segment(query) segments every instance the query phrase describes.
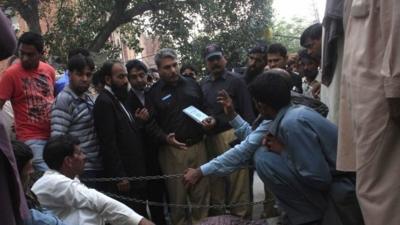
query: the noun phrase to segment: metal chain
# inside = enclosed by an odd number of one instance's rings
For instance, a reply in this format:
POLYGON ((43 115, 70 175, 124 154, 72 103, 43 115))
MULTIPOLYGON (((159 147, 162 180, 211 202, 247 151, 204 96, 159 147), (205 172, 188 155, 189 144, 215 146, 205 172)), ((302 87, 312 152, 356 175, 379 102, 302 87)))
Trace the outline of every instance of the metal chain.
POLYGON ((129 177, 122 177, 104 178, 85 178, 81 179, 81 181, 92 182, 109 182, 126 180, 131 181, 145 181, 162 179, 166 179, 179 178, 183 177, 184 174, 172 174, 170 175, 165 175, 147 176, 129 177))
POLYGON ((147 204, 150 206, 154 206, 163 207, 165 206, 177 208, 182 208, 186 209, 193 208, 197 209, 200 208, 206 208, 210 209, 221 208, 235 208, 239 207, 248 206, 260 205, 268 202, 272 202, 275 200, 271 199, 263 201, 252 202, 242 203, 231 204, 227 205, 223 204, 213 205, 195 205, 175 204, 166 204, 159 202, 155 202, 137 199, 106 192, 103 193, 109 196, 109 197, 116 198, 127 201, 143 204, 147 204))
MULTIPOLYGON (((183 174, 172 174, 168 175, 162 175, 148 176, 128 177, 122 177, 102 178, 84 178, 80 179, 81 181, 88 182, 112 182, 125 180, 132 181, 147 181, 151 180, 168 179, 172 179, 181 178, 185 175, 183 174)), ((238 169, 245 169, 254 168, 254 166, 243 166, 238 169)))

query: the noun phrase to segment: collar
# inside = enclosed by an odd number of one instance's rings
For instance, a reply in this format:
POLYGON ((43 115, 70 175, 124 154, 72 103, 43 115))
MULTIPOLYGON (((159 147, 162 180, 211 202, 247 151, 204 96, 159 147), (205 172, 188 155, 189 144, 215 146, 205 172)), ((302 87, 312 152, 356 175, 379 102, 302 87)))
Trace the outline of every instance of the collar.
POLYGON ((80 181, 77 175, 76 177, 75 175, 74 179, 72 179, 66 176, 60 172, 56 170, 51 169, 47 169, 49 170, 45 171, 45 174, 50 175, 57 175, 62 176, 67 179, 73 180, 79 182, 80 182, 80 181))
POLYGON ((104 87, 104 89, 111 93, 114 97, 115 95, 110 86, 106 84, 104 87))
POLYGON ((277 136, 279 131, 279 127, 282 120, 286 113, 292 106, 290 103, 288 106, 286 106, 279 111, 277 115, 272 122, 270 126, 269 130, 272 135, 277 136))
POLYGON ((214 78, 210 73, 207 77, 207 80, 205 81, 210 82, 214 82, 218 80, 226 80, 228 75, 228 72, 225 68, 224 71, 222 75, 216 79, 214 79, 214 78))
POLYGON ((161 79, 159 80, 161 89, 163 89, 167 87, 173 87, 173 88, 180 85, 184 83, 186 78, 185 78, 180 75, 179 74, 178 82, 177 80, 177 85, 175 86, 168 83, 161 79))
POLYGON ((63 89, 72 96, 74 100, 88 100, 86 99, 90 98, 88 94, 86 93, 88 92, 83 93, 81 97, 77 96, 75 92, 71 89, 69 85, 68 85, 63 89))
POLYGON ((145 94, 145 90, 137 90, 133 88, 131 88, 131 91, 135 93, 136 95, 140 95, 143 96, 145 94))

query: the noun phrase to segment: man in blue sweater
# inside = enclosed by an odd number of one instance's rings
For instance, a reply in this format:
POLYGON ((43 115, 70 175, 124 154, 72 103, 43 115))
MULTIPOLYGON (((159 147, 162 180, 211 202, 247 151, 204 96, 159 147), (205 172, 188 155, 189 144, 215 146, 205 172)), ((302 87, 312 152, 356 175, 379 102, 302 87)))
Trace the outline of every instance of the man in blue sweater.
POLYGON ((287 213, 291 225, 363 224, 354 189, 354 178, 351 174, 340 172, 335 169, 337 138, 337 127, 312 109, 302 106, 294 106, 290 104, 290 89, 287 81, 281 71, 272 70, 257 77, 249 87, 250 92, 259 111, 265 119, 253 132, 251 126, 233 111, 231 106, 226 108, 228 96, 222 92, 218 100, 224 104, 227 116, 231 119, 230 123, 235 130, 235 134, 243 140, 242 142, 218 157, 196 169, 188 169, 185 174, 184 181, 187 185, 194 185, 202 176, 228 174, 245 164, 253 157, 257 172, 262 180, 271 190, 278 201, 279 206, 287 213))

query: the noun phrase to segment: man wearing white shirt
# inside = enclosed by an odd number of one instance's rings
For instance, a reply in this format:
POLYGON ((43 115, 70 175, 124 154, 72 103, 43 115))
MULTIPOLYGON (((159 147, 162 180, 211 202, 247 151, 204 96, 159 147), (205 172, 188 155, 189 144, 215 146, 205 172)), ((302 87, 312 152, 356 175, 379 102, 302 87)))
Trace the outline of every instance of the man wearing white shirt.
POLYGON ((93 189, 89 189, 85 185, 81 184, 77 176, 83 172, 85 160, 85 155, 80 149, 78 139, 69 135, 53 136, 45 146, 43 156, 50 169, 33 185, 32 190, 37 196, 40 203, 51 211, 66 223, 71 224, 102 225, 106 222, 114 225, 118 224, 141 225, 154 225, 154 224, 136 213, 128 207, 121 203, 93 189))

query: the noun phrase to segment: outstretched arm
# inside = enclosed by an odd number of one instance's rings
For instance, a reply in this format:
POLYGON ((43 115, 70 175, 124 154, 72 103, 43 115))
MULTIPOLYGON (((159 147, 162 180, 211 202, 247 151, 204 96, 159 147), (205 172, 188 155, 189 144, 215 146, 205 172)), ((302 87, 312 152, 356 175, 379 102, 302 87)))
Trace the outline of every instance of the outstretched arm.
POLYGON ((207 163, 203 165, 196 169, 188 169, 185 171, 184 182, 187 185, 193 185, 204 176, 213 175, 217 175, 222 176, 231 173, 247 163, 252 157, 255 151, 262 145, 262 141, 263 137, 267 134, 268 130, 269 122, 265 120, 256 130, 252 132, 239 144, 207 163))

